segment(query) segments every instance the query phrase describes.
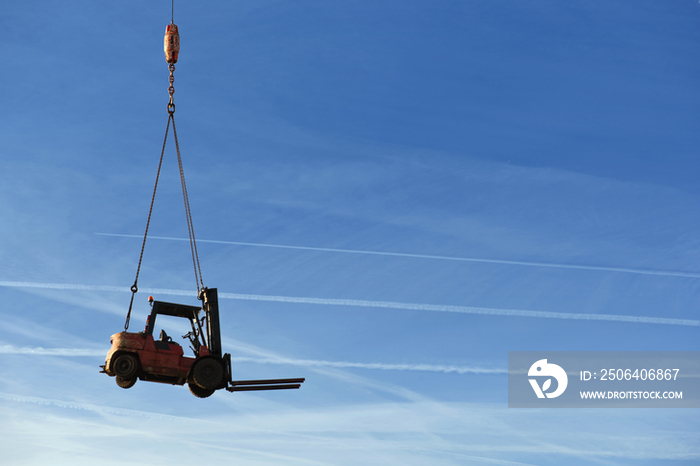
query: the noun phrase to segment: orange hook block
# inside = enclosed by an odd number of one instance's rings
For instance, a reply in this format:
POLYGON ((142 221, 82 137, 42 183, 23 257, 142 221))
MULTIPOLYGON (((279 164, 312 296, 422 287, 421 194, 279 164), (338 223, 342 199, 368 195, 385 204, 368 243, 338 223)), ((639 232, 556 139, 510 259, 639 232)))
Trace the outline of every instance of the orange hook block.
POLYGON ((177 25, 170 23, 172 24, 167 25, 164 40, 164 48, 166 60, 167 63, 173 64, 177 62, 180 48, 180 40, 177 25))

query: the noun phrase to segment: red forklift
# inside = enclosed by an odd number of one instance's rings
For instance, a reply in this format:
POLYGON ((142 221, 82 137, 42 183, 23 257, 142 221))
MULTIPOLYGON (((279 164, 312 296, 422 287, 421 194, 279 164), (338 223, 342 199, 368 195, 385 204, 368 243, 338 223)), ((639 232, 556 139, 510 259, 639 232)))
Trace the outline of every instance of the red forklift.
POLYGON ((232 392, 239 391, 299 389, 305 378, 297 378, 233 381, 230 353, 222 354, 217 288, 203 288, 199 294, 199 298, 203 303, 203 307, 149 300, 152 304, 152 309, 144 331, 136 333, 124 331, 111 336, 111 347, 101 372, 115 377, 118 385, 123 388, 130 388, 139 380, 181 385, 187 383, 191 393, 200 398, 210 397, 217 389, 225 389, 232 392), (162 330, 157 341, 153 336, 157 315, 175 316, 188 319, 191 325, 191 331, 181 337, 190 341, 194 357, 184 356, 183 348, 162 330))

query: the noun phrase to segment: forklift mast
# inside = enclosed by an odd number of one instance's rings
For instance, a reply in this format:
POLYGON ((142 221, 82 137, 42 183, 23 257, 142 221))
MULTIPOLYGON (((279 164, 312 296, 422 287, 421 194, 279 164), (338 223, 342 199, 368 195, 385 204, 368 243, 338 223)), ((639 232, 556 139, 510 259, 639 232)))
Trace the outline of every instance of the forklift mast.
POLYGON ((203 309, 205 313, 206 319, 207 339, 209 346, 208 348, 211 354, 219 358, 222 358, 222 349, 220 329, 219 311, 218 302, 218 294, 216 288, 204 288, 200 293, 199 297, 203 302, 203 309))

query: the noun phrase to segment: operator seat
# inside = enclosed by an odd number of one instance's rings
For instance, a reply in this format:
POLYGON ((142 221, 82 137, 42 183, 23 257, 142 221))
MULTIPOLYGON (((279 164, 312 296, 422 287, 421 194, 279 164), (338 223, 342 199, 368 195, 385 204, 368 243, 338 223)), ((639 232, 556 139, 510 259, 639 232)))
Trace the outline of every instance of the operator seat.
POLYGON ((160 341, 168 343, 168 342, 172 342, 172 338, 168 336, 165 330, 161 330, 160 333, 160 341))
POLYGON ((164 350, 171 349, 170 345, 180 346, 180 344, 173 340, 172 337, 168 336, 164 330, 161 330, 160 337, 159 341, 156 341, 156 347, 160 349, 166 349, 164 350))

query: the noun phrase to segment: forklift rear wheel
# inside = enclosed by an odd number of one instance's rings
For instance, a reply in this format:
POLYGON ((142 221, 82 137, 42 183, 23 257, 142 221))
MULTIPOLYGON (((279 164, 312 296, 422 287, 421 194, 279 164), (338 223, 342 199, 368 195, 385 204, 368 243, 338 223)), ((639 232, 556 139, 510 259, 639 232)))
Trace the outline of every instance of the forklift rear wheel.
POLYGON ((214 393, 215 389, 204 389, 200 387, 193 383, 188 383, 188 385, 190 392, 194 395, 199 398, 206 398, 210 396, 214 393))
POLYGON ((116 376, 118 376, 124 379, 132 379, 136 374, 138 367, 138 361, 133 355, 129 354, 122 354, 115 359, 113 366, 113 370, 116 376))
POLYGON ((116 376, 116 382, 119 387, 126 389, 130 388, 136 383, 137 379, 136 377, 135 377, 128 379, 118 376, 116 376))
POLYGON ((195 384, 204 389, 210 390, 215 389, 220 385, 223 378, 223 369, 220 363, 216 360, 212 358, 206 358, 197 362, 193 368, 193 377, 195 384))

